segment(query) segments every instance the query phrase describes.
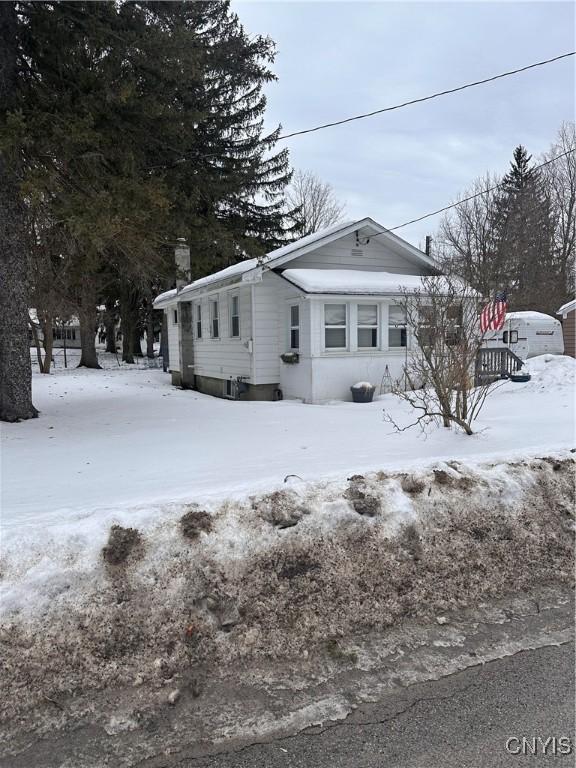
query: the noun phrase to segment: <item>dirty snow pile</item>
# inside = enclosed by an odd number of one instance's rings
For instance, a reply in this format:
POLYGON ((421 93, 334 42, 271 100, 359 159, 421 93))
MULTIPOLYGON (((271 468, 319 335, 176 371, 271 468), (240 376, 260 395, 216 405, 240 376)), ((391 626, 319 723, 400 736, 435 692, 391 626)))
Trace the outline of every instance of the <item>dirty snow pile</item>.
POLYGON ((45 532, 43 545, 36 544, 20 563, 10 547, 2 566, 4 622, 0 628, 3 651, 1 716, 10 720, 43 703, 45 696, 61 701, 77 692, 113 686, 147 685, 162 688, 168 679, 172 685, 201 686, 235 662, 262 659, 290 660, 370 631, 380 631, 407 619, 430 620, 439 613, 474 606, 491 599, 547 585, 566 586, 572 581, 574 516, 573 457, 568 455, 471 467, 454 461, 404 473, 379 472, 353 475, 347 480, 294 485, 283 490, 207 505, 183 504, 144 528, 114 525, 103 542, 79 540, 78 528, 68 539, 45 532))

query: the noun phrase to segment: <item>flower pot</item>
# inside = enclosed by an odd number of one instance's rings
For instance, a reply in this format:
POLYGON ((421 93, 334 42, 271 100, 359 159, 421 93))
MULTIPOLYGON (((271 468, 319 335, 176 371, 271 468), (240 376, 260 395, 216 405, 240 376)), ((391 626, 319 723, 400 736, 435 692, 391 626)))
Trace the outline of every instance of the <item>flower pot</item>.
POLYGON ((358 403, 368 403, 372 402, 375 388, 372 384, 366 382, 362 382, 351 386, 351 390, 353 402, 358 403))

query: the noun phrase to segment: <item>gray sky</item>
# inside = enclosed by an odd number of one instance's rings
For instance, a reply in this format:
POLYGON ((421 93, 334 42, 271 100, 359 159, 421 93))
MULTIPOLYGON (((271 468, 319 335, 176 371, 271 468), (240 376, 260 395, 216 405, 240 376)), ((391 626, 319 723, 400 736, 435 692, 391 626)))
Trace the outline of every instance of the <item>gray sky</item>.
MULTIPOLYGON (((234 0, 233 7, 249 32, 269 35, 277 44, 278 54, 274 68, 279 80, 268 87, 267 126, 282 124, 285 133, 390 105, 513 69, 575 49, 575 5, 567 2, 306 2, 282 2, 275 0, 234 0)), ((370 215, 385 226, 394 226, 453 201, 474 179, 487 171, 505 173, 515 145, 523 143, 535 157, 548 148, 563 120, 574 120, 574 57, 489 84, 401 110, 287 140, 294 168, 309 169, 333 186, 351 218, 370 215)), ((400 230, 396 233, 417 245, 437 227, 439 217, 400 230)))

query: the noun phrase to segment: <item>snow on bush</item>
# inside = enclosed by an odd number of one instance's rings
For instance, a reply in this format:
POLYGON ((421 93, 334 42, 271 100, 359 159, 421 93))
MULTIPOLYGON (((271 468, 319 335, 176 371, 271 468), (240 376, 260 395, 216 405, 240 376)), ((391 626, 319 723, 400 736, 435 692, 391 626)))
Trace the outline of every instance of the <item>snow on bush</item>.
POLYGON ((561 457, 476 466, 444 463, 410 473, 357 475, 344 482, 320 483, 222 504, 208 510, 173 505, 170 517, 142 532, 111 531, 110 539, 95 543, 94 558, 70 558, 56 567, 45 552, 25 565, 6 558, 2 565, 5 617, 0 632, 3 650, 2 715, 11 719, 44 700, 111 685, 133 685, 136 679, 160 686, 168 679, 187 684, 201 677, 208 681, 220 666, 252 658, 290 659, 365 632, 382 629, 407 619, 431 619, 440 613, 544 584, 564 584, 572 581, 574 519, 573 456, 565 454, 561 457), (103 559, 115 541, 121 547, 120 555, 103 559))

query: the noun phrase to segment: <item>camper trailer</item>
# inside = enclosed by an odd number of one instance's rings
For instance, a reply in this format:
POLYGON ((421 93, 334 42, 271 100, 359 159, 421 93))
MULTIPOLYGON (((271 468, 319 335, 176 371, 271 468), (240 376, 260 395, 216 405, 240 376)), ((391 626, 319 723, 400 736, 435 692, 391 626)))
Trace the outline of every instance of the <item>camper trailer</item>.
POLYGON ((486 348, 499 348, 506 347, 523 360, 543 354, 563 354, 564 348, 562 329, 561 323, 553 317, 536 311, 520 311, 507 314, 503 327, 500 331, 486 332, 483 343, 486 348))

